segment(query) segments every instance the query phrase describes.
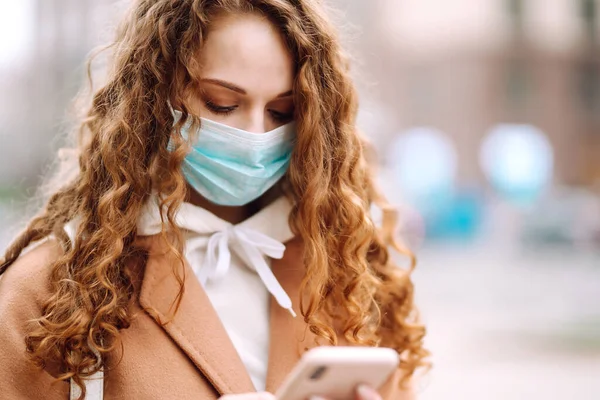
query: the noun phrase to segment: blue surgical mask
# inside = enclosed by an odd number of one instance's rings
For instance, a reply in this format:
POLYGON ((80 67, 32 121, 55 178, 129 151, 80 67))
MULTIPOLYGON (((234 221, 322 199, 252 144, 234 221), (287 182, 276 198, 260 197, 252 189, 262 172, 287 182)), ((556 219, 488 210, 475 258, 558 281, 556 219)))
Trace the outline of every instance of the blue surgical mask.
MULTIPOLYGON (((268 132, 260 134, 237 129, 220 123, 202 118, 196 141, 193 145, 191 151, 183 161, 182 170, 187 182, 202 196, 213 203, 225 206, 238 206, 245 205, 258 198, 277 183, 285 174, 289 165, 295 137, 295 123, 290 123, 268 132)), ((183 137, 188 139, 190 123, 181 128, 183 137)), ((182 115, 175 112, 176 118, 182 115)))

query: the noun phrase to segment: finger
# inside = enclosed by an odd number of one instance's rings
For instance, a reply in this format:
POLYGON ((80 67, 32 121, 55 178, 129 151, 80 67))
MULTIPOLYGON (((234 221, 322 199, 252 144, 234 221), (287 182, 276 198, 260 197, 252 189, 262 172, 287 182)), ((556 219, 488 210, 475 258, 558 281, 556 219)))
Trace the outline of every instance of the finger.
POLYGON ((376 390, 371 387, 367 385, 359 385, 356 390, 357 400, 382 400, 381 396, 379 394, 376 390))

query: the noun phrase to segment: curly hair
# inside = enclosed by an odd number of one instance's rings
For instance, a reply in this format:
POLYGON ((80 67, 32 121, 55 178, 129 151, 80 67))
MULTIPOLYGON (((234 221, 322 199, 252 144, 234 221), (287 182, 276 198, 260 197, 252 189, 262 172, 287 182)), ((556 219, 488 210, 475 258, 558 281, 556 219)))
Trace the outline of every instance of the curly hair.
POLYGON ((368 144, 356 129, 357 95, 350 78, 348 60, 318 0, 137 0, 119 29, 113 44, 111 66, 106 83, 95 92, 78 130, 78 172, 51 194, 44 208, 8 248, 0 265, 0 275, 12 264, 29 244, 54 234, 65 251, 52 265, 51 282, 52 292, 34 329, 25 340, 32 359, 40 366, 58 365, 61 380, 73 379, 85 391, 82 380, 104 366, 96 355, 111 352, 119 343, 120 330, 129 328, 132 317, 129 307, 136 294, 126 265, 143 252, 136 244, 136 224, 144 204, 154 190, 162 194, 161 208, 165 215, 163 237, 169 237, 171 249, 183 263, 183 239, 174 217, 187 194, 187 186, 179 168, 190 146, 180 133, 187 120, 200 125, 199 117, 191 114, 187 99, 198 88, 198 54, 209 31, 211 21, 227 13, 261 13, 280 30, 295 60, 296 72, 293 91, 296 105, 297 141, 283 185, 293 205, 289 220, 292 231, 304 241, 306 273, 301 285, 301 312, 311 331, 328 344, 336 345, 340 334, 352 344, 393 347, 401 356, 401 367, 408 379, 418 367, 426 364, 427 351, 423 348, 424 326, 420 324, 413 300, 413 285, 410 278, 415 258, 406 270, 395 265, 388 248, 410 255, 394 238, 396 214, 377 191, 367 157, 368 144), (372 203, 384 210, 383 226, 376 226, 370 212, 372 203), (73 244, 66 234, 64 225, 76 218, 79 224, 73 244), (175 124, 169 102, 181 109, 183 117, 175 124))

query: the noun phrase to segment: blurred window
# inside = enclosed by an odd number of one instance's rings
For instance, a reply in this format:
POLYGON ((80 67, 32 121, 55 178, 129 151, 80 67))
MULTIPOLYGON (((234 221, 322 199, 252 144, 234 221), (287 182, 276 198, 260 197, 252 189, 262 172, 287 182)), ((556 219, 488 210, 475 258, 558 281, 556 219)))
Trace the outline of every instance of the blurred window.
POLYGON ((533 78, 526 62, 522 57, 515 57, 509 60, 506 81, 506 94, 509 109, 520 110, 525 108, 533 92, 533 78))
POLYGON ((598 19, 598 6, 595 0, 580 0, 581 15, 584 21, 586 35, 590 41, 595 43, 597 40, 597 32, 596 34, 598 19))
POLYGON ((511 23, 514 33, 514 34, 518 35, 522 33, 524 26, 525 9, 523 0, 505 0, 508 13, 510 17, 511 23))
POLYGON ((578 91, 580 100, 585 110, 589 112, 592 117, 600 118, 600 63, 596 57, 600 49, 598 49, 597 27, 598 21, 598 8, 596 0, 580 0, 580 7, 586 40, 587 48, 585 58, 579 65, 577 72, 578 91))
POLYGON ((578 69, 578 77, 579 87, 578 91, 580 100, 585 110, 593 117, 598 118, 600 114, 600 63, 594 60, 589 60, 581 63, 578 69))

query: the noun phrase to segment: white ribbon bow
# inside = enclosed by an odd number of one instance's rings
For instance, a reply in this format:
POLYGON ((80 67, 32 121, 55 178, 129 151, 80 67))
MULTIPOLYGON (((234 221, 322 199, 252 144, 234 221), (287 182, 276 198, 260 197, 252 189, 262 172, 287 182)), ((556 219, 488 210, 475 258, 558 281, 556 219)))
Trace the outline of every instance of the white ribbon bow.
MULTIPOLYGON (((232 250, 243 260, 247 267, 257 272, 269 292, 276 300, 280 306, 288 310, 294 318, 297 314, 293 311, 291 300, 276 278, 265 260, 265 256, 275 259, 282 259, 286 247, 281 243, 255 230, 238 226, 230 225, 225 230, 214 233, 210 238, 206 247, 206 255, 202 267, 197 274, 200 281, 203 285, 210 281, 219 281, 226 275, 229 269, 231 259, 230 246, 234 242, 239 246, 231 246, 232 250)), ((198 249, 204 246, 205 238, 188 239, 186 251, 188 261, 198 249)))

